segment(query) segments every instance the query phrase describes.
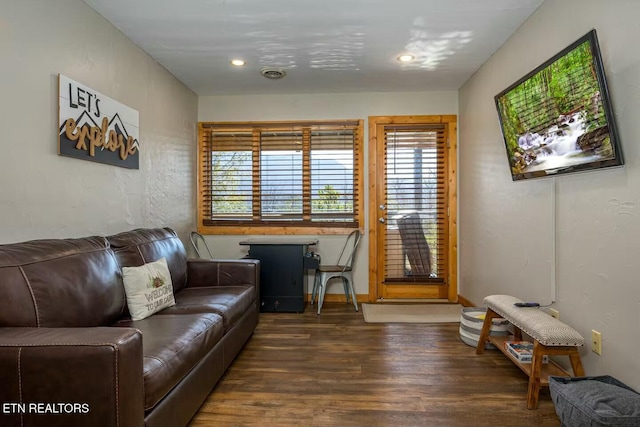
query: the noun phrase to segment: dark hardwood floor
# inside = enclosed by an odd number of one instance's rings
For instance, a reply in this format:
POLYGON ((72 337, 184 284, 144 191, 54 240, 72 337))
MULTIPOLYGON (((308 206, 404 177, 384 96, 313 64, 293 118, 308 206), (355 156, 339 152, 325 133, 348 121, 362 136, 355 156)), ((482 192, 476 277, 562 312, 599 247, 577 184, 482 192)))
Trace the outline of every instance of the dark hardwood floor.
POLYGON ((457 324, 367 324, 350 304, 325 304, 319 317, 309 306, 304 314, 263 313, 256 331, 234 363, 192 420, 190 427, 215 426, 331 426, 341 427, 360 426, 515 427, 560 425, 547 388, 541 390, 539 410, 526 410, 527 377, 498 350, 490 350, 477 357, 475 349, 460 342, 457 324))

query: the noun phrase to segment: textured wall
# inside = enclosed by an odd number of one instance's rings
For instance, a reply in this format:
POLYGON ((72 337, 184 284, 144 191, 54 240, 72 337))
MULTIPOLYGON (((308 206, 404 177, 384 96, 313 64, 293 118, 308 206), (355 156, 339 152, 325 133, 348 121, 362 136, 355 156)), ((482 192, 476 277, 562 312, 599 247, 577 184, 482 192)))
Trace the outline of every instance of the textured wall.
POLYGON ((138 227, 167 226, 175 228, 184 237, 195 225, 194 175, 197 108, 197 96, 80 0, 22 0, 0 2, 0 92, 2 96, 0 109, 0 243, 51 237, 67 237, 114 233, 138 227), (59 72, 138 111, 141 148, 139 170, 132 170, 64 157, 57 156, 58 95, 57 76, 59 72))
MULTIPOLYGON (((199 121, 256 121, 289 120, 358 119, 365 119, 364 152, 365 162, 368 162, 367 117, 371 115, 432 115, 457 114, 457 93, 453 91, 441 91, 439 92, 383 93, 357 93, 265 96, 210 96, 200 97, 198 111, 199 121)), ((357 294, 368 294, 368 218, 365 217, 364 234, 354 268, 354 285, 357 294)), ((236 257, 244 255, 237 243, 248 236, 208 236, 207 238, 214 255, 218 257, 236 257)), ((316 251, 323 256, 323 262, 331 263, 339 253, 346 236, 310 236, 319 238, 319 244, 316 251)), ((338 281, 328 288, 328 293, 343 293, 342 288, 338 281)), ((368 181, 368 165, 365 163, 365 189, 369 188, 368 181)), ((368 194, 365 194, 365 216, 368 216, 368 194)))
POLYGON ((611 374, 640 390, 640 360, 637 356, 640 314, 640 292, 637 255, 640 251, 640 221, 638 207, 640 177, 638 141, 640 137, 640 50, 633 46, 640 36, 640 28, 635 17, 640 16, 640 2, 633 0, 547 0, 540 8, 483 66, 460 90, 459 158, 460 206, 460 293, 480 305, 484 296, 497 293, 507 293, 529 300, 548 302, 557 294, 557 307, 563 320, 577 329, 589 340, 593 328, 603 333, 603 354, 599 357, 586 348, 582 352, 587 375, 611 374), (511 182, 493 97, 502 90, 588 31, 593 28, 597 30, 626 162, 624 168, 590 172, 522 182, 511 182))

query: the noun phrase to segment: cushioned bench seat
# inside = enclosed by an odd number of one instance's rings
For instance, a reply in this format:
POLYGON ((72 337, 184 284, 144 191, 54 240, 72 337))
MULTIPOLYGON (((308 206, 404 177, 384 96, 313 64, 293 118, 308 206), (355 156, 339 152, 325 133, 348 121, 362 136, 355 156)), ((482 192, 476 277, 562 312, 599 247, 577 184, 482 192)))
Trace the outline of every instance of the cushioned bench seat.
POLYGON ((484 298, 484 304, 505 319, 540 343, 546 346, 584 346, 584 338, 574 329, 564 323, 535 307, 518 307, 514 304, 524 302, 512 296, 506 295, 492 295, 484 298))

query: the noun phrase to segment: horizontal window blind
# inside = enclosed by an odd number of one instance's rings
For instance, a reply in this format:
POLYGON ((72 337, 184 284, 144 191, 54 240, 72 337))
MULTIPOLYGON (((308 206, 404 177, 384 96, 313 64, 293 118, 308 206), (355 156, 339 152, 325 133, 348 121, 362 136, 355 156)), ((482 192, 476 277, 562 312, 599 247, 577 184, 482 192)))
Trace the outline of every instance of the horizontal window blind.
POLYGON ((340 121, 336 122, 244 123, 201 123, 199 130, 199 160, 200 174, 199 189, 202 225, 282 225, 359 227, 359 207, 358 180, 360 169, 360 154, 362 142, 362 121, 340 121))
POLYGON ((352 218, 357 217, 358 195, 356 191, 357 186, 356 179, 359 166, 356 161, 359 148, 358 144, 353 144, 357 139, 357 129, 349 128, 338 128, 315 131, 311 133, 310 156, 311 164, 310 168, 311 176, 311 198, 312 202, 311 211, 313 221, 325 221, 341 223, 350 222, 352 218))
POLYGON ((260 198, 261 220, 284 220, 299 221, 303 219, 303 156, 305 149, 303 145, 304 134, 302 130, 283 132, 272 132, 264 131, 260 132, 259 163, 259 179, 260 191, 256 196, 260 198))
POLYGON ((203 210, 210 213, 209 219, 228 220, 234 220, 241 219, 250 220, 252 213, 252 156, 253 136, 252 132, 212 132, 204 132, 201 136, 202 146, 200 150, 201 182, 200 194, 203 199, 203 210))
POLYGON ((385 126, 384 140, 385 152, 386 208, 388 212, 386 225, 385 254, 385 262, 386 280, 400 283, 416 281, 434 283, 444 283, 447 269, 447 201, 446 186, 447 172, 445 127, 440 125, 385 126))

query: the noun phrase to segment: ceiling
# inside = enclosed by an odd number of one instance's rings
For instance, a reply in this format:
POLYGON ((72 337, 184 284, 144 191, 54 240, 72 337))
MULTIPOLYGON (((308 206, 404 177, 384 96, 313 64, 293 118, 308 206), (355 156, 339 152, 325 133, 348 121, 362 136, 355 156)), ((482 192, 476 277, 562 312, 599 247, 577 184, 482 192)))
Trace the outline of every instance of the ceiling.
POLYGON ((457 90, 509 37, 545 0, 196 0, 83 0, 196 93, 200 95, 367 92, 457 90), (281 68, 287 76, 280 80, 268 80, 259 73, 265 67, 281 68), (416 57, 412 63, 400 63, 396 58, 403 53, 411 53, 416 57), (244 67, 231 66, 232 58, 240 58, 247 62, 244 67))

